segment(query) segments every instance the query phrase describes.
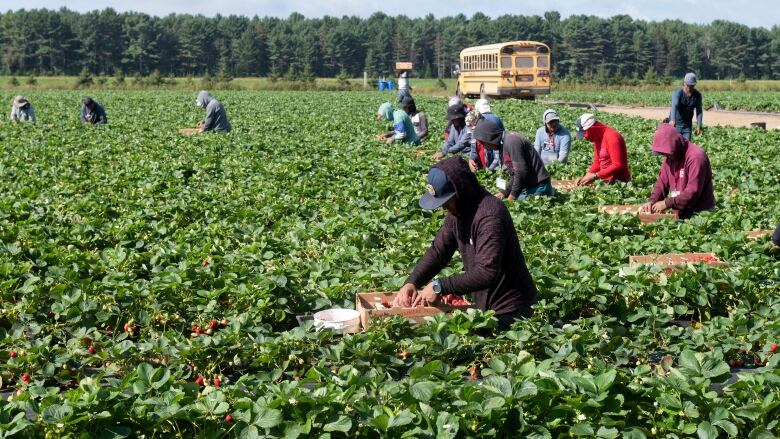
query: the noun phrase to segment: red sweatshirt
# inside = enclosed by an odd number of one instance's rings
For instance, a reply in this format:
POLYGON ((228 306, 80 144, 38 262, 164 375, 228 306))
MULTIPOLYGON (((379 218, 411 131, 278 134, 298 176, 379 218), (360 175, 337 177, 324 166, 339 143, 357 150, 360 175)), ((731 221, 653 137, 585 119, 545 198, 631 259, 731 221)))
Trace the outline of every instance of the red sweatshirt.
POLYGON ((625 141, 621 135, 615 130, 597 121, 593 126, 586 130, 584 136, 594 144, 594 160, 588 172, 597 174, 598 177, 606 182, 611 183, 615 180, 626 182, 630 180, 631 176, 627 159, 627 150, 625 141))
POLYGON ((712 171, 708 157, 702 148, 695 144, 691 143, 679 134, 676 129, 669 124, 661 124, 657 130, 653 139, 652 152, 667 156, 661 166, 657 180, 649 201, 653 203, 664 200, 667 207, 673 209, 680 219, 689 218, 694 214, 703 210, 713 209, 715 205, 715 199, 712 181, 712 171))

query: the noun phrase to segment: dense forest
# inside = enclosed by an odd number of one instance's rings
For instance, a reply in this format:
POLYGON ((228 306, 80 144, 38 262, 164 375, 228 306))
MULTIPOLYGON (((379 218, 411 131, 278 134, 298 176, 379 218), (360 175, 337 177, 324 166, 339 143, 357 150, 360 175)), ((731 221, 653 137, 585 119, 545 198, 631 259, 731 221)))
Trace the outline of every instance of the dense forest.
POLYGON ((395 60, 414 61, 417 77, 450 77, 460 50, 469 46, 510 40, 531 39, 551 45, 555 75, 559 78, 645 78, 649 76, 681 77, 686 71, 696 71, 700 78, 717 79, 735 78, 780 79, 780 26, 752 28, 733 22, 718 20, 706 25, 691 24, 678 20, 648 22, 621 15, 608 18, 578 15, 562 19, 558 12, 548 12, 541 16, 502 15, 494 19, 485 15, 411 18, 377 13, 369 17, 337 17, 308 18, 296 13, 285 19, 267 17, 221 16, 211 17, 174 14, 159 18, 141 13, 119 13, 112 9, 80 13, 66 9, 10 11, 0 14, 0 73, 19 75, 48 75, 75 74, 84 71, 102 75, 147 75, 156 70, 163 75, 187 76, 194 75, 267 76, 303 75, 325 77, 341 75, 360 76, 367 70, 372 77, 390 74, 395 60))

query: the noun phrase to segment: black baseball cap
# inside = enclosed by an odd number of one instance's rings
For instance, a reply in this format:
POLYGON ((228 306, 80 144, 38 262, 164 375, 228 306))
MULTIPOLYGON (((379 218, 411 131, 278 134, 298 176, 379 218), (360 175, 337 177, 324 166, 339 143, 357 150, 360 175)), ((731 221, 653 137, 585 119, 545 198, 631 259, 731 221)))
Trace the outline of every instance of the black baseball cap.
POLYGON ((420 207, 426 210, 435 210, 443 205, 456 194, 455 189, 444 171, 436 167, 432 167, 428 174, 427 181, 426 192, 419 201, 420 207))
POLYGON ((445 120, 450 121, 461 118, 465 118, 467 112, 463 104, 456 104, 448 107, 447 115, 445 116, 445 120))

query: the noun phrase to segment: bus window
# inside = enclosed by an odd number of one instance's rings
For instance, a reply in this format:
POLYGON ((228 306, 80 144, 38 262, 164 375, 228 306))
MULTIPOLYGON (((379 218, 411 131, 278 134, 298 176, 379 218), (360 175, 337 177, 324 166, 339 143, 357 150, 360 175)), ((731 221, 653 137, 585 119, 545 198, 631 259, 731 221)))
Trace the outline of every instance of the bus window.
POLYGON ((511 68, 512 66, 512 62, 511 57, 502 57, 501 60, 501 68, 511 68))
POLYGON ((542 68, 548 68, 549 66, 548 57, 546 56, 538 56, 537 59, 537 67, 542 68))
POLYGON ((534 67, 533 62, 533 58, 524 56, 523 57, 519 57, 515 58, 515 67, 520 68, 532 68, 534 67))

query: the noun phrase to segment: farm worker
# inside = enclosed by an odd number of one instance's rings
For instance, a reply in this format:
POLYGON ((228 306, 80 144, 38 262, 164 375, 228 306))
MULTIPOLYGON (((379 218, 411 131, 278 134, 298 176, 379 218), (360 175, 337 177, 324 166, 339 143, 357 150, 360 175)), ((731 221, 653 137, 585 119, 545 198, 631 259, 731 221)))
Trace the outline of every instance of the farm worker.
POLYGON ((425 113, 417 110, 415 100, 410 96, 406 96, 401 103, 401 107, 407 114, 410 118, 416 134, 420 141, 424 140, 428 135, 428 130, 427 117, 425 113))
POLYGON ((672 102, 670 114, 670 124, 675 127, 682 136, 689 140, 691 139, 692 121, 695 110, 697 118, 696 136, 701 134, 703 114, 702 107, 702 95, 696 88, 697 80, 694 73, 687 73, 684 78, 682 87, 674 91, 672 95, 672 102))
POLYGON ((771 241, 774 246, 776 246, 780 247, 780 225, 779 223, 773 234, 771 238, 771 241))
POLYGON ((503 183, 504 187, 499 187, 500 191, 495 194, 498 199, 523 200, 529 196, 548 196, 553 194, 553 188, 551 184, 551 178, 540 157, 535 151, 531 142, 519 133, 509 132, 504 131, 491 121, 484 119, 479 121, 474 131, 474 136, 477 142, 482 144, 484 148, 491 150, 503 150, 503 160, 511 177, 510 181, 503 183))
MULTIPOLYGON (((476 153, 481 159, 484 154, 484 159, 482 163, 469 161, 470 167, 474 164, 480 164, 485 168, 490 171, 494 170, 500 166, 502 152, 499 150, 493 151, 493 150, 475 151, 478 148, 472 147, 472 157, 476 153)), ((491 105, 487 99, 482 98, 476 101, 474 108, 482 118, 489 120, 497 124, 502 131, 505 129, 501 118, 492 112, 491 105)), ((476 143, 472 138, 472 144, 476 143)))
POLYGON ((411 98, 410 90, 411 90, 409 83, 408 74, 405 70, 399 77, 398 82, 398 103, 402 103, 403 99, 407 97, 411 98))
POLYGON ((630 181, 631 175, 628 165, 626 144, 622 136, 614 129, 596 120, 595 115, 587 113, 582 115, 576 123, 577 139, 585 138, 594 144, 594 157, 592 165, 584 176, 575 181, 578 186, 589 185, 598 178, 610 184, 616 180, 626 182, 630 181))
POLYGON ((14 123, 21 121, 35 122, 36 118, 34 108, 27 98, 21 96, 16 96, 13 101, 10 116, 11 121, 14 123))
POLYGON ((537 130, 534 144, 534 148, 541 157, 544 164, 549 165, 556 161, 564 164, 567 162, 571 143, 571 136, 568 130, 561 125, 558 113, 552 109, 548 109, 542 114, 543 126, 537 130))
POLYGON ((473 131, 479 121, 486 118, 477 110, 472 110, 467 113, 465 120, 467 128, 472 132, 470 143, 471 151, 469 155, 469 168, 476 173, 479 169, 494 170, 500 166, 500 160, 501 152, 498 150, 493 150, 487 149, 473 137, 473 131))
POLYGON ((228 132, 232 129, 228 120, 225 109, 222 103, 214 98, 206 91, 200 91, 196 99, 196 105, 201 108, 205 109, 205 118, 199 126, 201 132, 211 131, 228 132))
POLYGON ((447 138, 443 143, 441 148, 432 158, 433 160, 442 158, 449 154, 462 154, 469 155, 471 147, 470 141, 471 137, 470 131, 465 124, 465 117, 467 113, 464 104, 457 104, 448 108, 448 112, 445 118, 450 124, 450 128, 447 138))
POLYGON ((108 124, 104 108, 96 101, 90 97, 85 97, 81 108, 80 115, 81 122, 87 124, 108 124))
MULTIPOLYGON (((457 96, 453 96, 455 97, 450 98, 448 102, 448 108, 458 105, 463 105, 467 113, 468 112, 473 110, 472 106, 468 104, 463 102, 461 98, 457 96)), ((451 122, 448 122, 445 128, 443 137, 445 141, 448 139, 449 132, 451 127, 451 122)))
POLYGON ((444 222, 430 246, 415 267, 396 296, 392 306, 406 307, 437 303, 441 295, 450 293, 461 296, 472 292, 475 305, 482 310, 494 310, 501 330, 507 329, 515 319, 532 316, 531 306, 537 301, 537 290, 526 264, 512 219, 505 205, 487 192, 461 157, 451 157, 433 166, 428 173, 426 192, 418 203, 423 209, 434 210, 442 206, 447 212, 444 222), (462 257, 465 272, 447 277, 436 277, 451 260, 456 249, 462 257))
POLYGON ((416 133, 411 119, 405 111, 393 108, 392 104, 385 102, 379 108, 376 115, 377 120, 393 121, 393 131, 380 135, 380 140, 386 140, 387 145, 394 142, 409 143, 419 145, 420 141, 416 133))
POLYGON ((677 130, 669 124, 659 124, 653 139, 652 152, 665 158, 661 166, 656 183, 648 202, 642 208, 643 212, 660 213, 671 208, 680 219, 689 218, 696 213, 705 210, 712 210, 715 206, 715 198, 713 189, 711 165, 708 156, 701 147, 692 143, 679 134, 677 130))

